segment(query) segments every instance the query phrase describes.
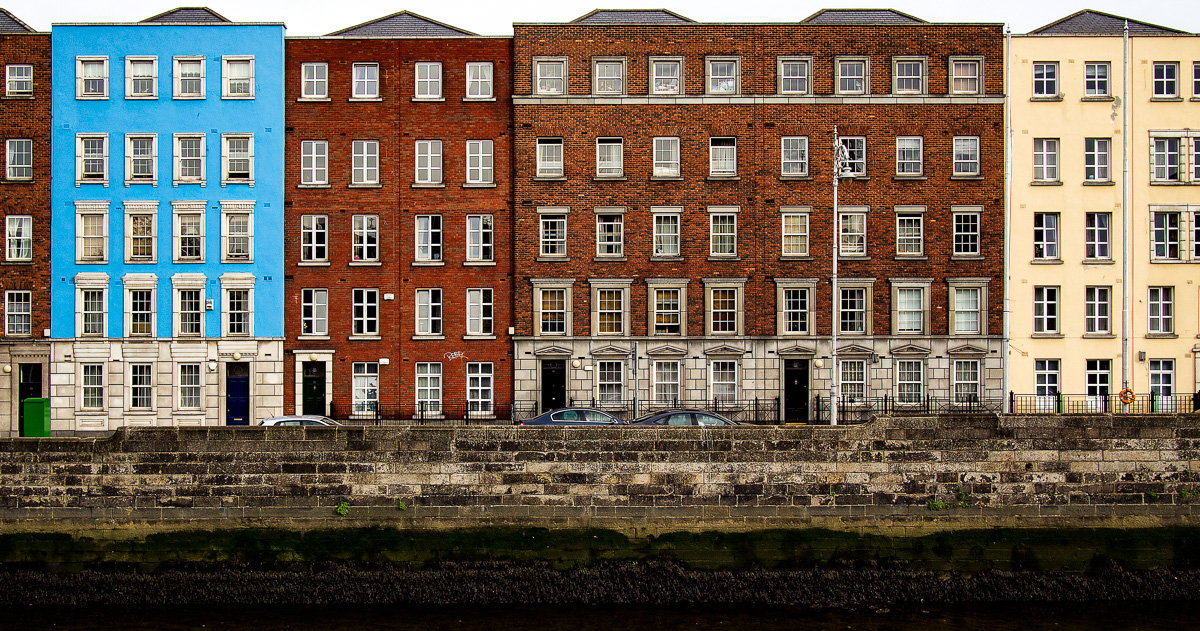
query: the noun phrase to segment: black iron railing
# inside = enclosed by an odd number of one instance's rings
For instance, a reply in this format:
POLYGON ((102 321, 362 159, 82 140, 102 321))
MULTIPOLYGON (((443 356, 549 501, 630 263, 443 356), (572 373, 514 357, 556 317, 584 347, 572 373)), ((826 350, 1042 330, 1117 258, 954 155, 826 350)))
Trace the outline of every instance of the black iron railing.
MULTIPOLYGON (((936 397, 930 396, 908 399, 899 399, 886 395, 882 397, 839 397, 838 402, 838 424, 858 424, 868 421, 871 417, 879 414, 900 415, 972 414, 996 414, 1002 412, 1004 403, 1001 398, 955 397, 936 397)), ((831 423, 831 411, 830 396, 816 396, 814 400, 812 418, 811 422, 822 424, 831 423)))
POLYGON ((698 400, 664 399, 636 400, 636 407, 633 399, 593 399, 570 399, 570 406, 590 407, 602 410, 612 415, 625 420, 632 420, 651 413, 673 409, 694 409, 713 412, 738 423, 759 424, 781 424, 779 399, 760 399, 740 400, 712 399, 698 400))
POLYGON ((1200 411, 1200 393, 1166 395, 1155 392, 1134 395, 1132 402, 1124 404, 1117 393, 1105 392, 1097 394, 1065 394, 1055 391, 1041 394, 1018 394, 1009 392, 1009 412, 1018 414, 1059 413, 1077 414, 1082 413, 1145 414, 1160 413, 1187 413, 1200 411))
POLYGON ((421 402, 416 405, 348 403, 344 402, 333 402, 329 404, 329 417, 347 424, 360 425, 452 424, 508 424, 536 416, 536 404, 532 402, 517 402, 498 405, 490 402, 421 402))

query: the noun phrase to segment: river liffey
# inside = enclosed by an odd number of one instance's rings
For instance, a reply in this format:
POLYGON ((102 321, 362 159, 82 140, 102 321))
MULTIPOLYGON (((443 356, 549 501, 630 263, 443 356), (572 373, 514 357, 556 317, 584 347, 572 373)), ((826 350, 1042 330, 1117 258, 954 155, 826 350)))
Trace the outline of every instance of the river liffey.
POLYGON ((649 605, 457 606, 198 606, 178 607, 160 606, 0 607, 5 630, 134 631, 228 631, 250 629, 257 631, 374 631, 381 630, 548 631, 676 631, 759 630, 970 631, 1097 631, 1175 631, 1192 627, 1195 602, 1152 602, 1044 603, 970 603, 932 606, 908 605, 889 608, 846 609, 741 605, 711 606, 649 605))

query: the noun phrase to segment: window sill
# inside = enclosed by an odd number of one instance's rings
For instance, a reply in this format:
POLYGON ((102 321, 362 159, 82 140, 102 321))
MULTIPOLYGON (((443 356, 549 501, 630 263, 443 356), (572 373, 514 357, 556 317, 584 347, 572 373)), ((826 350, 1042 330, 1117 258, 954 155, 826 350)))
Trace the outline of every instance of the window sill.
POLYGON ((952 261, 978 261, 985 260, 985 257, 981 255, 952 255, 951 258, 952 261))
POLYGON ((1049 259, 1040 259, 1036 258, 1030 261, 1030 265, 1061 265, 1064 263, 1063 260, 1057 258, 1049 259))
POLYGON ((443 340, 445 336, 441 335, 434 335, 418 334, 411 337, 412 340, 423 341, 430 341, 443 340))
POLYGON ((34 182, 34 178, 19 178, 21 179, 13 178, 3 180, 3 183, 8 184, 30 184, 34 182))
POLYGON ((593 257, 593 262, 623 262, 627 261, 627 257, 623 256, 598 256, 593 257))
POLYGON ((198 185, 201 187, 206 187, 206 182, 203 180, 172 180, 173 187, 185 186, 192 185, 198 185))
POLYGON ((82 265, 101 265, 109 263, 107 259, 97 259, 93 260, 87 259, 77 259, 75 264, 82 265))
POLYGON ((352 183, 347 186, 348 188, 355 189, 378 189, 382 188, 382 183, 364 183, 354 184, 352 183))
POLYGON ((252 95, 222 95, 221 100, 237 100, 241 101, 254 100, 256 96, 252 95))
POLYGON ((419 189, 440 189, 445 188, 445 183, 413 183, 410 188, 419 189))
POLYGON ((154 264, 157 262, 156 259, 127 259, 123 262, 128 265, 137 265, 154 264))
POLYGON ((382 102, 384 98, 380 97, 366 97, 360 98, 352 97, 347 99, 348 102, 382 102))
POLYGON ((75 185, 76 187, 80 187, 84 185, 90 185, 99 184, 104 187, 108 187, 108 180, 76 180, 75 185))
POLYGON ((740 181, 742 177, 735 175, 709 175, 706 179, 709 181, 740 181))
POLYGON ((923 261, 928 260, 928 257, 924 255, 913 255, 897 254, 894 258, 898 261, 923 261))
POLYGON ((298 341, 326 341, 332 339, 327 335, 300 335, 295 338, 298 341))
POLYGON ((648 259, 652 262, 680 262, 685 260, 683 256, 653 256, 648 259))
POLYGON ((1112 96, 1085 96, 1080 99, 1081 102, 1112 102, 1116 99, 1112 96))
POLYGON ((535 259, 538 262, 567 262, 571 260, 568 256, 540 256, 535 259))
POLYGON ((840 262, 841 261, 867 261, 871 260, 871 257, 867 255, 850 255, 840 254, 838 258, 840 262))
POLYGON ((781 181, 812 181, 814 177, 807 175, 782 175, 777 178, 781 181))
POLYGON ((158 98, 157 94, 147 95, 128 95, 128 94, 124 97, 126 101, 127 100, 145 101, 152 100, 157 100, 158 98))
POLYGON ((532 181, 539 182, 564 181, 568 180, 566 176, 535 176, 532 181))
POLYGON ((854 175, 853 177, 847 178, 842 179, 851 179, 857 181, 869 181, 871 178, 865 175, 854 175))
POLYGON ((1062 186, 1064 182, 1060 181, 1039 180, 1035 180, 1030 183, 1031 186, 1062 186))
POLYGON ((351 335, 346 338, 349 341, 378 341, 382 339, 380 335, 351 335))
POLYGON ((327 267, 332 264, 328 261, 300 261, 295 264, 300 267, 327 267))
POLYGON ((651 176, 648 181, 683 181, 684 178, 680 175, 673 176, 651 176))
POLYGON ((1117 184, 1113 181, 1109 180, 1087 180, 1081 183, 1084 186, 1114 186, 1117 184))
POLYGON ((706 260, 713 261, 740 261, 743 259, 741 257, 734 255, 709 255, 706 260))
POLYGON ((1081 336, 1084 339, 1114 339, 1117 337, 1110 333, 1086 333, 1081 336))
POLYGON ((35 263, 31 260, 22 260, 20 261, 4 261, 0 262, 0 266, 31 266, 35 263))
POLYGON ((480 267, 491 266, 495 266, 498 264, 494 261, 465 261, 461 264, 464 266, 476 266, 480 267))
POLYGON ((1187 186, 1190 184, 1188 182, 1180 181, 1157 180, 1149 182, 1151 186, 1187 186))
POLYGON ((1081 263, 1084 265, 1114 265, 1115 261, 1111 259, 1084 259, 1081 263))
POLYGON ((950 178, 951 181, 981 181, 985 179, 983 175, 967 175, 952 175, 950 178))
POLYGON ((1033 333, 1029 336, 1034 339, 1062 339, 1066 336, 1060 333, 1033 333))
POLYGON ((924 181, 928 180, 928 177, 923 175, 895 175, 893 178, 894 181, 924 181))
POLYGON ((329 102, 332 100, 327 97, 312 97, 308 98, 304 97, 299 97, 295 100, 300 103, 311 102, 329 102))
POLYGON ((1179 97, 1151 97, 1149 102, 1183 102, 1185 98, 1179 97))
POLYGON ((464 102, 496 102, 497 99, 493 97, 465 97, 461 100, 464 102))
POLYGON ((158 187, 158 183, 156 179, 153 180, 149 179, 143 179, 139 180, 124 180, 124 186, 127 187, 139 185, 150 185, 154 187, 158 187))
POLYGON ((30 100, 34 99, 34 94, 16 94, 14 95, 3 95, 0 99, 5 100, 30 100))
POLYGON ((1054 95, 1052 96, 1034 96, 1030 97, 1029 102, 1059 102, 1063 101, 1063 95, 1054 95))
POLYGON ((462 336, 462 340, 467 341, 480 341, 495 340, 497 336, 493 335, 473 335, 470 334, 462 336))
POLYGON ((1192 102, 1200 102, 1200 96, 1194 96, 1189 99, 1192 102))
POLYGON ((1171 265, 1182 264, 1192 262, 1179 258, 1172 259, 1166 258, 1158 259, 1152 258, 1150 262, 1152 264, 1166 264, 1171 265))
POLYGON ((109 97, 106 95, 77 95, 76 99, 84 101, 93 101, 108 100, 109 97))
POLYGON ((300 184, 296 185, 296 188, 301 189, 327 189, 331 188, 331 185, 327 183, 323 184, 300 184))
POLYGON ((494 188, 498 185, 493 182, 491 183, 464 183, 461 188, 494 188))
POLYGON ((221 187, 225 187, 233 185, 246 185, 252 188, 254 187, 254 180, 221 180, 221 187))
POLYGON ((175 95, 171 98, 174 100, 185 100, 192 101, 205 100, 207 96, 203 95, 175 95))
POLYGON ((1176 339, 1180 336, 1174 333, 1147 333, 1145 336, 1146 339, 1176 339))
POLYGON ((623 175, 621 176, 595 176, 592 181, 615 181, 620 182, 627 181, 628 178, 623 175))
POLYGON ((413 267, 439 267, 445 265, 445 261, 433 261, 419 260, 411 263, 410 266, 413 267))
POLYGON ((382 265, 382 261, 351 261, 347 264, 352 267, 376 267, 382 265))
POLYGON ((439 102, 443 102, 446 100, 444 98, 439 96, 440 97, 413 97, 410 102, 429 102, 434 103, 439 102))
POLYGON ((815 259, 810 255, 781 255, 778 260, 786 262, 789 261, 811 261, 815 259))

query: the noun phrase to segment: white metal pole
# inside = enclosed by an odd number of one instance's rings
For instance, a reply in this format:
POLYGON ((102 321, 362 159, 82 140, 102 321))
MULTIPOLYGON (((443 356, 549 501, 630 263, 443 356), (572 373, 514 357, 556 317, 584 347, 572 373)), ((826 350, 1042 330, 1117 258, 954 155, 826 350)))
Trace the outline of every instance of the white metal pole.
POLYGON ((838 425, 838 418, 839 377, 838 362, 839 297, 838 280, 838 262, 839 256, 840 222, 838 208, 838 190, 843 160, 837 126, 835 125, 834 129, 833 150, 833 228, 832 251, 831 290, 831 342, 832 346, 831 355, 831 379, 830 402, 831 425, 838 425))
POLYGON ((1011 265, 1011 237, 1012 209, 1011 205, 1012 191, 1012 142, 1013 136, 1010 71, 1015 57, 1012 52, 1011 27, 1006 28, 1007 59, 1005 64, 1004 87, 1005 97, 1004 101, 1005 131, 1004 137, 1005 157, 1004 168, 1005 172, 1004 227, 1004 243, 1003 247, 1004 263, 1003 304, 1003 343, 1001 352, 1002 370, 1002 410, 1012 413, 1009 396, 1010 388, 1011 338, 1011 286, 1012 282, 1011 265))
MULTIPOLYGON (((1130 246, 1129 242, 1132 232, 1132 223, 1130 177, 1131 123, 1132 111, 1130 98, 1131 86, 1131 43, 1127 19, 1124 26, 1123 47, 1123 92, 1122 105, 1124 109, 1122 134, 1123 148, 1122 199, 1122 299, 1122 389, 1130 388, 1132 368, 1130 342, 1131 333, 1130 308, 1132 300, 1130 246)), ((1128 405, 1124 405, 1124 410, 1128 413, 1128 405)))

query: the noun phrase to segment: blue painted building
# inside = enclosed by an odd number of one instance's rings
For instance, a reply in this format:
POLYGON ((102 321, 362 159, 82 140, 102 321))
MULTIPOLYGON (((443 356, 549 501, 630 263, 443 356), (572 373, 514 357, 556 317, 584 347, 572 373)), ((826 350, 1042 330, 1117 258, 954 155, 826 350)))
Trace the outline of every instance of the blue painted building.
POLYGON ((55 430, 102 431, 122 425, 218 425, 251 423, 282 411, 283 296, 284 26, 279 23, 232 23, 209 9, 184 7, 132 24, 55 24, 52 29, 53 75, 52 184, 52 402, 55 430))

